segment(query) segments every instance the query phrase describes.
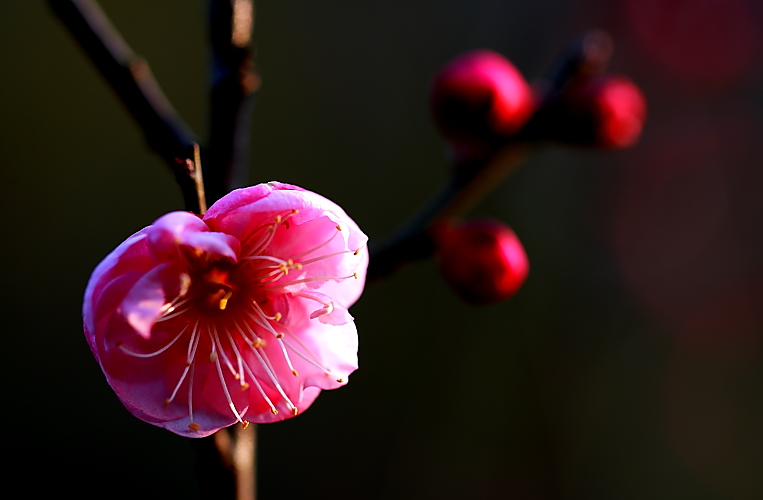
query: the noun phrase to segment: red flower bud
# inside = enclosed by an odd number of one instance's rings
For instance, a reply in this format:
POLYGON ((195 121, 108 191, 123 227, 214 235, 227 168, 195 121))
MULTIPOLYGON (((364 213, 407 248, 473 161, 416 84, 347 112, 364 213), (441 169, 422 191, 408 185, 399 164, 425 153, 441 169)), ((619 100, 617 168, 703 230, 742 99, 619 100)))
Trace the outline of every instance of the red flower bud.
POLYGON ((495 219, 476 219, 461 224, 445 223, 435 228, 434 235, 437 256, 441 272, 445 279, 459 296, 466 302, 477 305, 493 303, 509 298, 516 293, 526 278, 529 270, 529 263, 523 247, 516 235, 508 226, 495 219))
POLYGON ((533 96, 529 86, 519 71, 502 55, 488 50, 476 50, 462 55, 452 60, 436 75, 430 90, 430 103, 434 120, 443 137, 459 145, 470 145, 476 142, 481 143, 490 138, 511 136, 518 131, 530 116, 534 108, 533 96))
POLYGON ((642 91, 626 77, 618 75, 607 75, 597 79, 571 85, 558 100, 539 110, 527 128, 528 136, 541 139, 550 139, 572 144, 613 148, 622 148, 631 146, 637 142, 646 117, 646 103, 642 91))

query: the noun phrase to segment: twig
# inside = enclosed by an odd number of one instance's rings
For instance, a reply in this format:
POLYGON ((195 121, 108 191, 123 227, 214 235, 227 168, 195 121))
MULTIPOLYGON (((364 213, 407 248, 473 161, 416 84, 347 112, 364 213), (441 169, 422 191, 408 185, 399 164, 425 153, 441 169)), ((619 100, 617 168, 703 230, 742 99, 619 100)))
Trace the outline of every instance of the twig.
POLYGON ((207 193, 211 203, 233 189, 247 184, 249 161, 250 125, 255 93, 260 84, 260 79, 254 68, 251 45, 251 36, 254 23, 254 4, 252 0, 209 0, 209 33, 212 52, 212 71, 209 134, 209 149, 205 157, 206 183, 207 193))
POLYGON ((180 187, 188 210, 200 213, 195 174, 187 168, 186 159, 192 159, 195 138, 189 128, 177 114, 154 78, 146 61, 134 54, 94 0, 49 0, 49 4, 118 95, 143 132, 150 148, 162 157, 164 161, 173 172, 180 187))

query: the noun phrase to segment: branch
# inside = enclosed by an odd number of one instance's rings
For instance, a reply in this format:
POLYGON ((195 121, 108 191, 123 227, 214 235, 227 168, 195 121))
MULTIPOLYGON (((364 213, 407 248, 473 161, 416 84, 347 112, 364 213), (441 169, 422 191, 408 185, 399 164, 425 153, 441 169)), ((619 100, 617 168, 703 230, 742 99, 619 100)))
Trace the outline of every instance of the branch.
POLYGON ((254 23, 254 5, 252 0, 209 0, 209 33, 213 59, 212 70, 209 134, 209 150, 205 156, 206 184, 210 202, 218 199, 231 190, 247 184, 249 160, 250 126, 255 93, 260 84, 260 78, 255 72, 251 46, 251 36, 254 23))
POLYGON ((146 61, 134 54, 94 0, 48 0, 52 9, 69 30, 119 97, 144 133, 148 146, 159 155, 173 172, 181 188, 187 209, 196 213, 201 212, 197 182, 198 168, 190 169, 186 160, 193 160, 195 138, 189 128, 177 114, 154 78, 146 61))

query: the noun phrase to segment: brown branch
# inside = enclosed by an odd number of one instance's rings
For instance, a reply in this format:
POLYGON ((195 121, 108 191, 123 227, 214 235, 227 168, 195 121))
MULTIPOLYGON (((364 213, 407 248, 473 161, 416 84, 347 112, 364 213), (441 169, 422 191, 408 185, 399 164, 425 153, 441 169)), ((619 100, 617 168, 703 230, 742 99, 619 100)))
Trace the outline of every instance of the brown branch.
POLYGON ((113 26, 95 0, 48 0, 52 9, 66 26, 116 93, 144 133, 148 146, 159 155, 173 172, 182 191, 187 209, 200 214, 196 177, 197 170, 190 170, 185 159, 193 160, 195 138, 189 128, 177 114, 154 78, 146 61, 135 54, 113 26))
POLYGON ((232 189, 246 185, 248 177, 251 116, 255 93, 260 84, 260 79, 255 71, 251 46, 251 38, 254 22, 254 4, 252 0, 209 0, 209 34, 212 51, 212 72, 209 133, 209 149, 205 156, 206 184, 210 202, 215 201, 232 189))

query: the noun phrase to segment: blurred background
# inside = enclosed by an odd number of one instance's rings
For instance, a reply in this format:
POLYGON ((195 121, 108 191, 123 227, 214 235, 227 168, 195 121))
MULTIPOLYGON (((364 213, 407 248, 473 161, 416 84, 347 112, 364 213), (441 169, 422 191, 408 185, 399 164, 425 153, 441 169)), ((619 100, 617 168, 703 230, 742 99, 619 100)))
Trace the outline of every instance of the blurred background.
MULTIPOLYGON (((752 0, 391 0, 384 2, 258 0, 254 39, 263 83, 255 105, 250 182, 282 180, 319 192, 343 206, 373 240, 385 237, 448 178, 444 146, 428 116, 427 87, 435 71, 459 52, 486 47, 505 54, 531 81, 541 75, 564 44, 585 30, 602 27, 614 36, 612 71, 628 74, 644 91, 650 111, 640 144, 626 152, 544 147, 474 210, 511 224, 525 246, 532 266, 528 281, 512 301, 479 309, 461 304, 440 278, 433 262, 416 264, 371 287, 353 309, 360 335, 360 367, 345 389, 324 393, 307 413, 288 422, 259 427, 260 499, 608 499, 735 500, 763 498, 763 141, 763 3, 752 0)), ((138 128, 43 0, 5 0, 0 8, 0 203, 4 228, 0 309, 3 320, 2 415, 5 490, 22 485, 25 497, 198 499, 193 452, 187 440, 133 418, 112 394, 81 332, 81 298, 91 270, 122 240, 168 211, 182 209, 182 199, 170 173, 146 147, 138 128)), ((203 1, 101 0, 102 6, 136 52, 145 56, 172 103, 198 134, 205 136, 207 64, 203 1)))

